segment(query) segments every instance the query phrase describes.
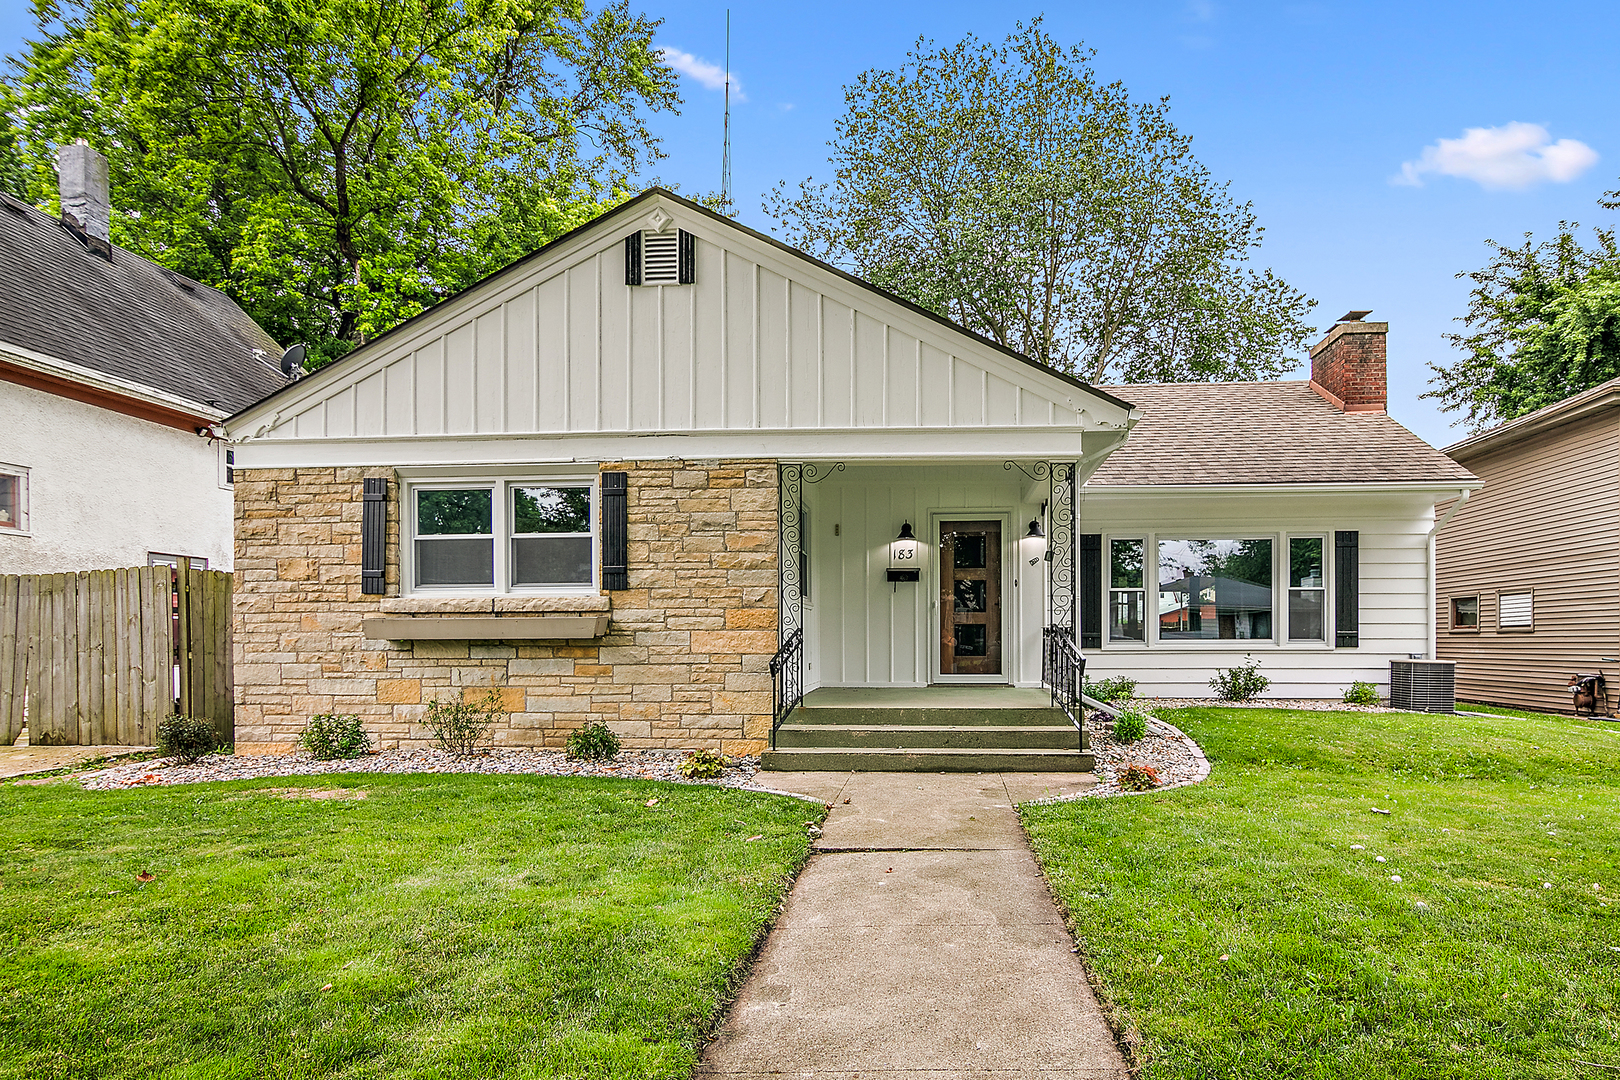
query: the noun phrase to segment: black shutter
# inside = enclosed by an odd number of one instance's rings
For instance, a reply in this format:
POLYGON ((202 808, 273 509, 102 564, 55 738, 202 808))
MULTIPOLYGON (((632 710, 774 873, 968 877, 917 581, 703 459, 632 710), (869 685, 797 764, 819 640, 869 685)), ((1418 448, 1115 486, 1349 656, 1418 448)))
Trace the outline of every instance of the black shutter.
POLYGON ((1336 531, 1335 537, 1336 607, 1336 646, 1342 648, 1354 648, 1359 646, 1359 533, 1355 531, 1336 531))
POLYGON ((683 230, 679 230, 678 259, 678 283, 683 285, 695 283, 695 235, 683 230))
POLYGON ((1102 645, 1102 619, 1103 611, 1102 588, 1102 534, 1080 534, 1079 557, 1080 645, 1081 649, 1100 649, 1102 645))
POLYGON ((642 284, 641 233, 638 231, 625 238, 625 282, 627 286, 638 286, 642 284))
POLYGON ((384 595, 386 591, 385 564, 387 510, 387 480, 383 478, 366 478, 363 487, 361 573, 362 595, 384 595))
POLYGON ((602 472, 602 583, 605 590, 624 590, 629 588, 627 573, 627 485, 628 473, 621 471, 602 472))

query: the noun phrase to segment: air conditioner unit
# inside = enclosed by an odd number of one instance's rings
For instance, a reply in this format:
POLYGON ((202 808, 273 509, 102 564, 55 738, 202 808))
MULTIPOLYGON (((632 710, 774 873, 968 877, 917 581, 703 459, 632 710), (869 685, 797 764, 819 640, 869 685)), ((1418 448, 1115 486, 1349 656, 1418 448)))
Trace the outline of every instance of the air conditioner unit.
POLYGON ((1433 713, 1455 713, 1455 663, 1451 661, 1395 660, 1391 662, 1390 689, 1390 706, 1396 709, 1433 713))

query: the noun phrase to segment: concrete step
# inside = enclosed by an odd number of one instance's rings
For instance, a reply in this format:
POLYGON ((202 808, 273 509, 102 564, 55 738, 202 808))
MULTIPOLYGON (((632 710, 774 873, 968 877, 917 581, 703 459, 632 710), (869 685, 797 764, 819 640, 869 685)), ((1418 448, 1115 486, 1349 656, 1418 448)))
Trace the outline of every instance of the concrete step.
POLYGON ((1089 752, 1049 749, 991 749, 824 747, 767 750, 762 756, 762 768, 766 770, 791 771, 975 772, 1088 772, 1094 769, 1094 755, 1089 752))
POLYGON ((890 725, 1023 727, 1052 726, 1073 730, 1073 725, 1061 709, 1050 707, 984 708, 852 706, 826 707, 799 705, 789 717, 795 724, 874 726, 890 725))
POLYGON ((1067 721, 1061 726, 878 724, 867 725, 807 723, 791 717, 776 733, 777 748, 873 748, 896 749, 927 748, 962 749, 1038 749, 1074 750, 1089 747, 1089 737, 1082 743, 1079 735, 1067 721))

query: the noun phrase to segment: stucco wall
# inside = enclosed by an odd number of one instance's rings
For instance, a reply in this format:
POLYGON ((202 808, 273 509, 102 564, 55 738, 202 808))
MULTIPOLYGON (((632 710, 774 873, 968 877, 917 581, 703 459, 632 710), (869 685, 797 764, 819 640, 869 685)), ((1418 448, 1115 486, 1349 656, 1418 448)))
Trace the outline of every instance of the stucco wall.
POLYGON ((0 380, 0 462, 29 469, 30 536, 0 530, 0 573, 52 573, 146 565, 149 551, 207 558, 210 569, 232 569, 232 492, 219 484, 219 446, 197 435, 0 380))
POLYGON ((503 613, 611 613, 607 636, 577 641, 368 640, 362 619, 380 614, 449 618, 490 614, 492 600, 400 596, 399 487, 391 469, 257 469, 239 473, 237 487, 236 676, 238 749, 290 750, 310 715, 333 711, 360 715, 381 746, 423 745, 432 737, 422 720, 432 699, 474 698, 498 687, 506 716, 493 734, 496 745, 562 747, 571 731, 590 721, 604 721, 632 748, 714 748, 736 753, 758 752, 768 732, 771 707, 769 663, 777 644, 777 480, 775 463, 755 461, 603 463, 602 469, 628 471, 629 589, 595 596, 506 597, 492 603, 503 613), (386 597, 360 593, 360 533, 363 479, 389 477, 386 597))

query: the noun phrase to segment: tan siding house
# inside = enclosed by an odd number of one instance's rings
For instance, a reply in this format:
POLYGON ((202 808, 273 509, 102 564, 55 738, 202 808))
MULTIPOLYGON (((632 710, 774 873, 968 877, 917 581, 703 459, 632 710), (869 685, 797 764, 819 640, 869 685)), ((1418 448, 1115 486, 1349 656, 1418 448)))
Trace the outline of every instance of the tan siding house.
POLYGON ((1612 709, 1620 684, 1620 574, 1620 379, 1451 446, 1445 452, 1485 481, 1436 538, 1437 657, 1456 662, 1458 700, 1567 712, 1572 710, 1569 676, 1601 672, 1608 678, 1608 709, 1612 709))

